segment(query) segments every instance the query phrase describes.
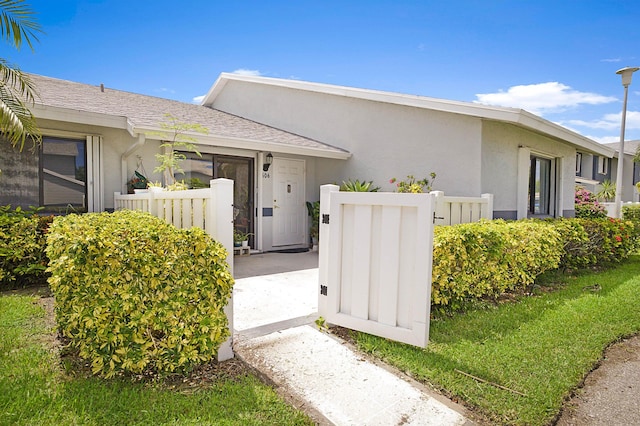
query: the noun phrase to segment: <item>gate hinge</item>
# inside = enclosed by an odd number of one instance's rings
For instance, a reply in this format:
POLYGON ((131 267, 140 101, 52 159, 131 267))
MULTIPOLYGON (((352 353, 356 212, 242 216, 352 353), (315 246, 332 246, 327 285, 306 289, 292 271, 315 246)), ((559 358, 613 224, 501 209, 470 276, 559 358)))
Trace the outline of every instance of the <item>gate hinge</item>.
POLYGON ((437 217, 435 211, 433 214, 433 222, 435 225, 436 220, 443 220, 446 218, 442 217, 437 217))
POLYGON ((324 296, 327 296, 327 286, 325 285, 320 285, 320 294, 324 296))
POLYGON ((323 214, 322 217, 322 223, 325 224, 329 224, 330 222, 330 215, 328 214, 323 214))

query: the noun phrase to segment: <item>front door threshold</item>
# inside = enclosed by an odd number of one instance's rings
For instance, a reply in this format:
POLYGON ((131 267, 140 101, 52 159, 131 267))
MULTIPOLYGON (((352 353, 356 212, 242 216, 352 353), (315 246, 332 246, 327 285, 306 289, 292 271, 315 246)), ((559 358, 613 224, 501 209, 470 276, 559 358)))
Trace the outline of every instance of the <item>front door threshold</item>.
POLYGON ((234 342, 240 342, 249 340, 276 332, 284 330, 314 323, 319 317, 317 311, 308 315, 289 319, 242 330, 234 330, 234 342))

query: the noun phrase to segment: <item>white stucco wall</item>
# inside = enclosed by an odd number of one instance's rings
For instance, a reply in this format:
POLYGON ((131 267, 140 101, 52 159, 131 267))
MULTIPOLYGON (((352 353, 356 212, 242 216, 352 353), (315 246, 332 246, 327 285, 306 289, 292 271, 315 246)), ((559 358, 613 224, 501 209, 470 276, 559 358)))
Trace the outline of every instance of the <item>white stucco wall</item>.
POLYGON ((434 189, 442 190, 449 195, 481 195, 480 155, 481 145, 481 120, 471 117, 320 93, 235 81, 229 81, 214 103, 215 108, 314 139, 348 150, 353 155, 348 161, 317 160, 316 179, 318 183, 339 183, 348 179, 373 180, 375 184, 391 191, 394 187, 388 182, 391 177, 402 179, 411 173, 418 179, 428 176, 431 171, 437 174, 434 189))
POLYGON ((494 193, 494 211, 511 212, 518 212, 518 174, 522 172, 518 168, 518 159, 520 147, 528 149, 533 153, 560 159, 560 165, 557 169, 560 175, 562 186, 556 196, 560 209, 558 216, 573 209, 575 178, 575 148, 569 145, 518 127, 508 124, 489 121, 484 121, 482 132, 482 193, 494 193))

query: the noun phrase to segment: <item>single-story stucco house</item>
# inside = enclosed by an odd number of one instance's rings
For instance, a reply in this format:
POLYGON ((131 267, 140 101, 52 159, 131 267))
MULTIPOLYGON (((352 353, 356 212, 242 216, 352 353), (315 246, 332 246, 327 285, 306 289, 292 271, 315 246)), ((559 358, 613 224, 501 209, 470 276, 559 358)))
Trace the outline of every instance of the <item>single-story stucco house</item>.
POLYGON ((41 76, 31 75, 40 95, 33 110, 43 134, 43 144, 35 152, 16 152, 5 143, 0 145, 1 186, 0 205, 37 205, 59 210, 102 211, 114 208, 113 192, 124 192, 136 169, 152 181, 161 181, 162 175, 153 172, 162 137, 157 135, 168 114, 186 123, 197 123, 209 129, 208 135, 193 134, 201 157, 191 154, 183 166, 186 175, 176 177, 204 181, 221 176, 235 180, 236 225, 253 234, 252 248, 264 251, 308 246, 309 237, 306 201, 319 200, 319 185, 351 179, 370 180, 385 190, 394 190, 389 178, 402 179, 410 173, 420 179, 434 172, 438 175, 433 186, 447 195, 478 196, 483 193, 494 193, 494 218, 554 217, 572 216, 578 154, 612 160, 616 151, 523 110, 283 79, 221 74, 201 103, 197 105, 41 76))
POLYGON ((345 163, 327 159, 317 160, 316 179, 321 182, 339 182, 351 178, 370 180, 390 191, 389 177, 404 178, 408 173, 420 178, 434 172, 438 175, 433 188, 455 196, 478 196, 483 193, 494 193, 494 217, 512 219, 536 216, 572 216, 574 212, 574 196, 576 157, 577 151, 611 160, 614 150, 523 110, 497 107, 416 96, 298 81, 229 74, 222 74, 202 101, 203 105, 265 124, 344 149, 353 154, 345 163))

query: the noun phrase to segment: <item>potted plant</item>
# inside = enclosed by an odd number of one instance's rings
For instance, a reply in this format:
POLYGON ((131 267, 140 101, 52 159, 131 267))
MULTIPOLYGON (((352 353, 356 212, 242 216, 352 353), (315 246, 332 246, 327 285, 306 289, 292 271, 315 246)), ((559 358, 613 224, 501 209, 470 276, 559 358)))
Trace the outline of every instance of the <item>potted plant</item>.
POLYGON ((251 233, 246 233, 241 231, 237 229, 234 229, 234 247, 239 247, 248 248, 248 240, 251 235, 254 235, 251 233))
POLYGON ((135 171, 133 176, 127 183, 127 191, 130 195, 136 192, 136 190, 147 190, 148 180, 144 175, 137 171, 135 171))
POLYGON ((318 201, 312 203, 307 201, 306 204, 311 221, 310 230, 310 239, 311 237, 313 247, 317 247, 319 238, 319 229, 320 207, 320 202, 318 201))

